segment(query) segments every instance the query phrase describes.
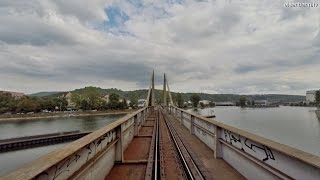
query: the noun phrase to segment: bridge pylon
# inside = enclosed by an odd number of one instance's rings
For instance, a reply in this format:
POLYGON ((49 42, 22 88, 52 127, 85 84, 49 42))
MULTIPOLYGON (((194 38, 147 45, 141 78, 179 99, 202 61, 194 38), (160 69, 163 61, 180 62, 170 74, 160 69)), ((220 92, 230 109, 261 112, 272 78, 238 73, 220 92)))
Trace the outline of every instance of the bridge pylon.
POLYGON ((166 106, 170 104, 173 105, 173 101, 171 93, 169 87, 168 83, 165 72, 164 74, 164 78, 163 91, 163 104, 166 106), (167 101, 167 94, 169 97, 169 104, 167 101))
POLYGON ((151 84, 149 85, 149 89, 145 105, 146 107, 149 106, 155 106, 155 95, 154 80, 154 70, 151 77, 151 84))

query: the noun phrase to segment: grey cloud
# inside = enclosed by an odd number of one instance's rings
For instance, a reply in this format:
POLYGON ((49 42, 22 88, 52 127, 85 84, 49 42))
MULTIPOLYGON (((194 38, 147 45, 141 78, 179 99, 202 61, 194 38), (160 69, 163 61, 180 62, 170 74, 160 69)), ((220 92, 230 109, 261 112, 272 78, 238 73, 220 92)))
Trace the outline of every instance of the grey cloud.
POLYGON ((1 15, 0 20, 1 24, 4 24, 0 28, 0 41, 10 44, 29 44, 37 46, 41 46, 49 44, 56 43, 67 45, 73 44, 77 41, 70 32, 67 32, 63 29, 47 22, 44 20, 39 18, 32 15, 1 15))
POLYGON ((210 92, 225 93, 293 93, 304 94, 306 90, 320 83, 318 79, 320 63, 320 43, 319 26, 314 23, 320 11, 286 12, 280 3, 266 3, 271 5, 263 6, 259 3, 244 1, 239 4, 235 1, 230 2, 200 2, 188 1, 178 4, 171 4, 161 1, 154 3, 148 3, 148 7, 134 7, 124 0, 117 1, 117 6, 128 14, 129 18, 125 24, 114 31, 126 31, 130 36, 125 34, 96 29, 91 26, 106 19, 104 12, 106 2, 101 0, 91 1, 45 1, 12 1, 2 0, 0 4, 0 23, 6 26, 0 26, 0 76, 5 78, 0 79, 0 88, 12 89, 26 91, 51 90, 66 90, 87 85, 128 89, 133 88, 148 88, 151 72, 155 69, 156 77, 156 84, 161 86, 163 73, 166 72, 170 83, 171 90, 186 91, 201 91, 205 89, 210 92), (304 21, 298 21, 298 16, 303 16, 304 21), (152 12, 160 8, 161 12, 152 12), (279 22, 279 14, 282 18, 279 22))
POLYGON ((246 73, 254 71, 255 72, 260 70, 266 67, 262 65, 240 65, 236 67, 234 71, 237 73, 243 74, 241 73, 246 73))

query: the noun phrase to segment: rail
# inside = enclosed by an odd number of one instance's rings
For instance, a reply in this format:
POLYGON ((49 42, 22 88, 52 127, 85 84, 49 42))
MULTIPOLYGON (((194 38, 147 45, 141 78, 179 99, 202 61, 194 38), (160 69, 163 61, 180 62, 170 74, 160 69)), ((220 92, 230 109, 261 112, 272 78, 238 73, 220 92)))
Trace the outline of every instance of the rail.
POLYGON ((320 157, 293 148, 265 138, 219 122, 211 119, 206 118, 176 107, 174 106, 169 106, 168 111, 179 120, 181 125, 185 126, 189 131, 214 151, 214 158, 222 158, 248 179, 255 179, 259 178, 268 179, 318 179, 320 176, 320 157))
POLYGON ((81 177, 81 179, 104 179, 113 166, 115 162, 123 162, 123 153, 141 127, 152 107, 146 107, 127 115, 112 123, 94 132, 67 145, 66 146, 38 159, 11 173, 1 178, 4 179, 14 179, 18 180, 33 179, 60 179, 77 178, 81 177))
POLYGON ((187 175, 188 179, 193 180, 203 180, 205 179, 200 171, 200 170, 194 161, 194 160, 188 151, 184 144, 181 140, 177 133, 172 126, 172 124, 167 119, 164 115, 163 112, 161 112, 164 117, 165 121, 171 137, 174 143, 175 147, 176 148, 182 163, 183 168, 184 167, 186 175, 187 175))

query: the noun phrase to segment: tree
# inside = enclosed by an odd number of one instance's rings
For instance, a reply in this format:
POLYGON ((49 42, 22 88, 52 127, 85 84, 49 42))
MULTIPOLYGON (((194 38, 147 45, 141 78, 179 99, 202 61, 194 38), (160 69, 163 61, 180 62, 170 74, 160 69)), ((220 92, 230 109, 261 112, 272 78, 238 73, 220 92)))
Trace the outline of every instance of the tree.
POLYGON ((215 103, 211 101, 209 103, 210 108, 211 107, 215 107, 215 103))
POLYGON ((317 106, 320 106, 320 90, 316 91, 315 103, 316 101, 317 106))
POLYGON ((40 103, 36 98, 32 98, 25 96, 26 97, 22 97, 18 102, 17 106, 17 110, 20 112, 25 112, 23 113, 30 112, 35 112, 40 111, 41 107, 40 103))
POLYGON ((90 107, 87 101, 83 99, 81 102, 81 108, 84 110, 89 110, 90 108, 90 107))
POLYGON ((190 100, 192 103, 194 108, 195 107, 196 108, 197 107, 199 102, 201 99, 199 95, 197 94, 193 94, 190 96, 190 100))
POLYGON ((98 104, 100 99, 100 95, 97 89, 98 88, 92 87, 85 87, 84 90, 84 96, 88 103, 90 109, 94 109, 98 107, 98 104))
POLYGON ((126 99, 122 99, 124 100, 121 102, 119 102, 119 108, 122 109, 127 109, 127 103, 126 99))
POLYGON ((134 108, 133 107, 137 106, 138 102, 138 100, 136 96, 135 95, 131 97, 130 100, 130 105, 129 103, 130 107, 134 108))
POLYGON ((182 97, 181 93, 177 93, 176 98, 177 104, 179 108, 182 108, 183 106, 184 101, 182 97))
POLYGON ((67 98, 62 97, 64 98, 55 98, 53 99, 54 105, 54 106, 59 108, 60 111, 62 111, 66 109, 68 104, 67 100, 65 99, 67 98))
POLYGON ((77 93, 72 93, 71 96, 71 100, 74 104, 75 103, 76 108, 81 108, 82 102, 83 99, 81 95, 77 93))
POLYGON ((41 99, 40 100, 40 105, 42 110, 46 110, 44 109, 51 111, 53 111, 55 107, 55 105, 52 98, 43 98, 41 99))
POLYGON ((108 106, 112 109, 117 109, 119 106, 119 100, 120 96, 118 94, 114 93, 110 94, 109 98, 109 102, 108 106))
POLYGON ((240 100, 240 105, 241 107, 245 107, 246 105, 246 97, 244 96, 240 96, 239 102, 240 100))
POLYGON ((13 108, 14 110, 14 103, 15 105, 14 101, 15 101, 11 94, 9 93, 0 93, 0 114, 3 113, 11 111, 13 108))

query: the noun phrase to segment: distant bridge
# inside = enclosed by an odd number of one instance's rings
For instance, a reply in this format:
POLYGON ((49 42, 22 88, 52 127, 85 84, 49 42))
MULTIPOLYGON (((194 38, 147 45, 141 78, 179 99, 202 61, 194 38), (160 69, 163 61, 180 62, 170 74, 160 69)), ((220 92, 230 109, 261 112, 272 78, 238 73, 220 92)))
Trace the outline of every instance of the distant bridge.
POLYGON ((305 180, 320 179, 320 157, 301 151, 214 120, 205 118, 176 107, 172 99, 166 76, 164 78, 163 96, 161 105, 155 105, 154 78, 153 72, 145 107, 120 119, 69 144, 1 178, 2 179, 91 179, 99 180, 104 179, 301 179, 305 180))

